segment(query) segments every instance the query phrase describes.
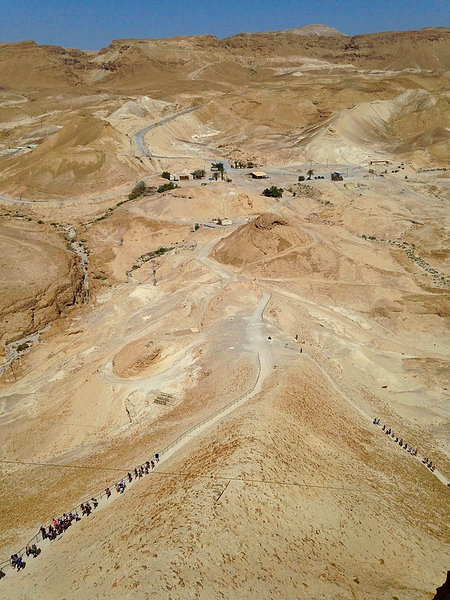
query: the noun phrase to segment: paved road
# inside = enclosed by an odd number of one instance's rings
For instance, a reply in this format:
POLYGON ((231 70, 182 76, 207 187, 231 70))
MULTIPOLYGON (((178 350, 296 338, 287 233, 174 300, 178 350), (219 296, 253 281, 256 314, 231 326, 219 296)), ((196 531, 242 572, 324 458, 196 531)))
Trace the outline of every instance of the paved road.
POLYGON ((146 127, 140 130, 132 136, 132 143, 134 143, 138 151, 143 156, 147 156, 155 158, 187 158, 185 157, 172 157, 160 156, 151 154, 147 151, 145 147, 144 136, 148 131, 172 121, 180 117, 194 112, 204 105, 200 105, 193 108, 187 109, 176 114, 161 120, 156 123, 146 127))
POLYGON ((191 78, 191 80, 195 80, 200 73, 209 66, 215 63, 207 63, 195 71, 191 78))

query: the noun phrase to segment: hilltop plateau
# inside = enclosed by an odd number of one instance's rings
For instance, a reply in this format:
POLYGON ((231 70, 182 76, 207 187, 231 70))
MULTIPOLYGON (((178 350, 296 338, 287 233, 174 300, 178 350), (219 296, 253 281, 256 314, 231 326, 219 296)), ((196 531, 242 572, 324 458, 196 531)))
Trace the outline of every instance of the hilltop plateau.
POLYGON ((450 30, 443 28, 349 36, 322 24, 281 31, 237 35, 221 40, 213 36, 116 40, 96 53, 31 43, 0 44, 0 415, 2 482, 0 489, 0 594, 11 600, 77 598, 262 598, 430 600, 448 571, 450 451, 449 375, 450 371, 450 30), (53 520, 94 500, 97 507, 51 541, 34 535, 53 520), (7 557, 20 550, 27 564, 23 571, 12 570, 7 557), (25 555, 24 547, 31 539, 42 551, 36 558, 25 555))

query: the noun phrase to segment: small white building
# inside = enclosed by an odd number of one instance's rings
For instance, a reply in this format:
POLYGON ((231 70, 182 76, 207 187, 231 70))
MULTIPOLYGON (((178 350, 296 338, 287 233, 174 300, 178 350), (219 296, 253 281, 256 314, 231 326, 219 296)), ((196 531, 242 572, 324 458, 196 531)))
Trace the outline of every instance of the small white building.
POLYGON ((192 174, 186 171, 176 174, 171 174, 170 178, 171 178, 172 181, 186 181, 192 179, 192 174))

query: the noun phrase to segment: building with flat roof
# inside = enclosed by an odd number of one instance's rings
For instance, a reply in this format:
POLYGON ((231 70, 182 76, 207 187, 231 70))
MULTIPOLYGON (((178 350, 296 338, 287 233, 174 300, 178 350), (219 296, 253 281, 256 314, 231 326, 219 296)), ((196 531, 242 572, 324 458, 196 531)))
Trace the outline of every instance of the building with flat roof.
POLYGON ((386 159, 373 159, 375 160, 371 160, 370 163, 372 165, 383 165, 383 166, 391 164, 390 163, 390 161, 386 159))

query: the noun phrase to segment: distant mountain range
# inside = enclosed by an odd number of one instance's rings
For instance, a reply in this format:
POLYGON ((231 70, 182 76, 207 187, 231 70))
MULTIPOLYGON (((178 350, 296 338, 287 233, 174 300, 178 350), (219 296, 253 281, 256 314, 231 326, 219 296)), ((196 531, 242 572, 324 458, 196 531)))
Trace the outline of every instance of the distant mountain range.
POLYGON ((363 70, 399 70, 409 69, 450 71, 450 28, 427 28, 417 31, 388 32, 351 36, 347 36, 335 29, 324 25, 310 25, 290 30, 261 33, 243 33, 220 40, 212 35, 182 37, 163 39, 131 39, 115 40, 107 47, 97 52, 68 49, 57 46, 39 45, 31 41, 0 44, 0 86, 19 90, 69 88, 135 93, 157 93, 163 85, 167 93, 202 91, 202 79, 189 79, 185 75, 213 62, 218 66, 208 73, 208 90, 214 82, 219 88, 236 80, 240 83, 254 82, 264 77, 263 70, 298 57, 314 58, 334 63, 346 63, 363 70))

